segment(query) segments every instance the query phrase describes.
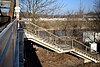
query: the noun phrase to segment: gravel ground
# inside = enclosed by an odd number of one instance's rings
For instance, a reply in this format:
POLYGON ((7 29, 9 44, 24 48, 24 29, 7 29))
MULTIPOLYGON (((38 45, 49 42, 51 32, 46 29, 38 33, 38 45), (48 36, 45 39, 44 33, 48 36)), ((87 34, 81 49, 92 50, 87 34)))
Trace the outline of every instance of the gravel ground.
POLYGON ((67 53, 68 54, 63 53, 65 54, 59 54, 50 50, 43 47, 31 41, 25 41, 24 50, 24 56, 25 60, 24 67, 74 67, 79 65, 83 63, 83 60, 79 58, 67 53))
POLYGON ((43 47, 31 41, 25 41, 24 44, 25 42, 24 47, 24 56, 25 60, 24 67, 100 67, 100 63, 95 63, 93 62, 84 64, 82 59, 79 58, 75 56, 68 53, 64 54, 66 53, 62 54, 59 54, 43 47))

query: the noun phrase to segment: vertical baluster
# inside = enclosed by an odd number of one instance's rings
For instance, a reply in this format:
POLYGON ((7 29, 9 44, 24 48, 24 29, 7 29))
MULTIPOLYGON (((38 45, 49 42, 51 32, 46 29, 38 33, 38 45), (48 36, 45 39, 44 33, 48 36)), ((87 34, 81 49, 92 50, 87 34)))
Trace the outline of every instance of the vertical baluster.
POLYGON ((65 45, 67 45, 66 39, 65 41, 64 39, 65 45))
POLYGON ((55 36, 54 41, 54 45, 56 45, 56 40, 57 40, 55 36))
POLYGON ((49 42, 51 45, 51 41, 52 39, 51 34, 49 34, 49 42))
POLYGON ((57 40, 59 40, 59 38, 55 38, 55 46, 57 46, 59 48, 59 46, 57 42, 57 40), (58 46, 57 45, 58 45, 58 46))
POLYGON ((37 36, 40 37, 39 32, 39 30, 37 30, 37 36))
POLYGON ((54 41, 53 43, 55 46, 56 42, 56 37, 54 37, 54 38, 53 42, 54 41))
POLYGON ((34 35, 36 35, 36 29, 35 28, 37 27, 34 27, 33 32, 34 30, 34 35))
POLYGON ((85 47, 85 51, 88 52, 87 47, 85 47))
POLYGON ((53 45, 53 42, 52 44, 53 40, 51 33, 50 36, 50 41, 49 39, 50 43, 51 44, 53 45))
POLYGON ((65 45, 67 45, 67 40, 66 42, 67 38, 65 36, 64 42, 65 40, 65 45))
POLYGON ((97 57, 97 58, 100 62, 100 54, 98 52, 97 57))
POLYGON ((72 42, 72 49, 74 46, 73 38, 71 42, 72 42))
POLYGON ((45 39, 46 43, 48 40, 48 35, 46 31, 45 39))
POLYGON ((54 46, 54 37, 56 37, 52 35, 52 43, 54 46))
POLYGON ((35 35, 35 30, 32 30, 32 34, 35 35))

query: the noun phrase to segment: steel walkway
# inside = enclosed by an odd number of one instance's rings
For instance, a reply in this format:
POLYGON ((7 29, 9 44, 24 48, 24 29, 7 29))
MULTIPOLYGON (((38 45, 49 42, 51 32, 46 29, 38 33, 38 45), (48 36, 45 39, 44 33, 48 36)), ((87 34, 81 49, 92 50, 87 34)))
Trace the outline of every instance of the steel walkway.
POLYGON ((0 33, 0 67, 23 67, 24 66, 23 63, 23 48, 24 42, 23 29, 22 30, 19 26, 18 28, 18 21, 15 19, 14 21, 7 25, 5 29, 0 33))
POLYGON ((15 19, 14 21, 7 25, 5 29, 0 33, 0 67, 13 67, 13 62, 15 54, 15 51, 16 47, 15 49, 16 44, 17 32, 17 22, 15 19))
POLYGON ((77 56, 84 59, 84 63, 91 62, 92 61, 96 63, 99 63, 100 61, 100 59, 98 57, 98 52, 94 50, 90 49, 91 48, 78 41, 74 39, 71 39, 67 37, 64 37, 62 38, 55 35, 50 32, 49 32, 45 29, 41 27, 39 27, 39 26, 35 24, 30 24, 32 25, 32 29, 26 27, 24 30, 25 36, 25 38, 29 38, 27 39, 35 42, 45 47, 54 51, 58 53, 64 53, 68 52, 77 56), (42 31, 44 32, 41 32, 42 31))

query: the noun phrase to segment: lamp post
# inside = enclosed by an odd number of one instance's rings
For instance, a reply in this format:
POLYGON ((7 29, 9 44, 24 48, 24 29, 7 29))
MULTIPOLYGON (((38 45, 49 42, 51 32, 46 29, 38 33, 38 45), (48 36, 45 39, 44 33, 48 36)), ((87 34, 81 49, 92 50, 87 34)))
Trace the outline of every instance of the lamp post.
POLYGON ((19 20, 19 15, 20 9, 19 4, 19 0, 16 0, 16 5, 15 9, 16 15, 16 19, 19 20))

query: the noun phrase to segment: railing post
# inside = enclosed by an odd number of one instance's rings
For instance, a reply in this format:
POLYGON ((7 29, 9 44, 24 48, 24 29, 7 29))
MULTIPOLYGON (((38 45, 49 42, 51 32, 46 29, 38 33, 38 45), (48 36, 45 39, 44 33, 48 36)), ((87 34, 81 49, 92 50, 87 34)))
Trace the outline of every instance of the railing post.
POLYGON ((97 54, 97 58, 100 62, 100 54, 97 54))
POLYGON ((15 9, 16 15, 16 19, 19 20, 19 15, 20 9, 19 4, 19 0, 16 0, 16 5, 15 9))
POLYGON ((54 44, 56 44, 56 38, 54 38, 54 44))
POLYGON ((67 44, 66 39, 65 40, 65 44, 67 44))
POLYGON ((19 52, 19 67, 21 66, 22 67, 24 66, 24 61, 23 60, 24 56, 23 52, 25 51, 23 51, 24 45, 24 33, 23 29, 18 29, 18 40, 19 52))
POLYGON ((87 50, 88 48, 86 47, 85 49, 87 53, 88 51, 87 50))
POLYGON ((37 32, 38 38, 39 36, 39 29, 37 32))
POLYGON ((72 49, 74 45, 73 44, 73 38, 72 41, 72 49))

